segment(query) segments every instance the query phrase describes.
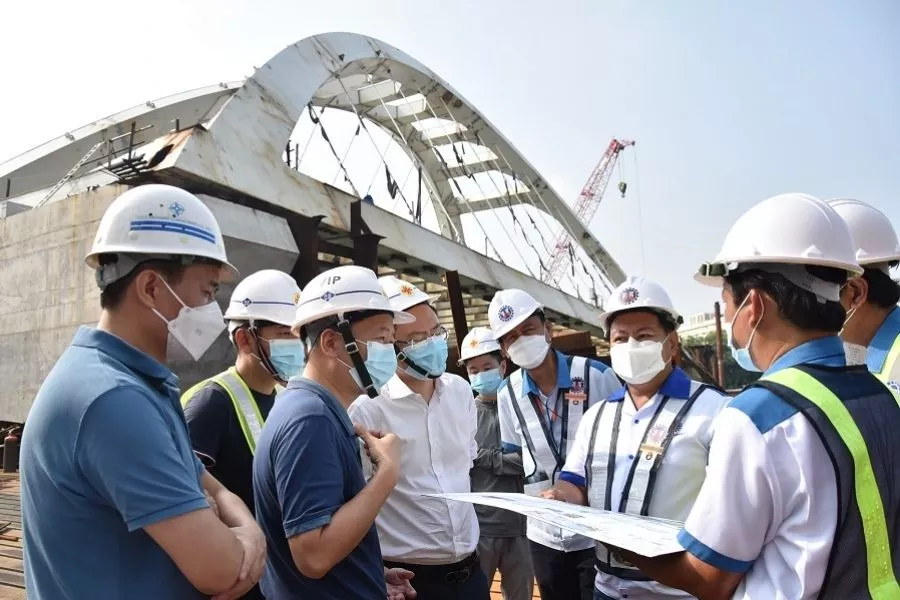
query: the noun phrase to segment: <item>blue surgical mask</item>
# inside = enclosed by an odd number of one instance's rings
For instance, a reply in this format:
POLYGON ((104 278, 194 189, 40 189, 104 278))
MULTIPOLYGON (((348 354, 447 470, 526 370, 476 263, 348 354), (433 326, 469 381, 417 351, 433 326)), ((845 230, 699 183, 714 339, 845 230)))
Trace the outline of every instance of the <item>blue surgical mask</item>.
POLYGON ((440 337, 432 337, 425 341, 407 346, 402 353, 407 362, 412 362, 421 369, 427 371, 427 374, 421 373, 410 367, 404 367, 404 372, 417 379, 423 380, 440 377, 445 372, 448 358, 448 345, 446 340, 440 337))
POLYGON ((305 364, 305 352, 303 344, 299 339, 295 340, 291 339, 274 339, 267 340, 269 348, 269 358, 279 377, 285 381, 301 373, 305 364))
MULTIPOLYGON (((374 341, 363 342, 367 347, 367 356, 364 365, 375 387, 380 388, 384 386, 393 376, 397 368, 397 359, 395 354, 393 345, 374 341)), ((349 370, 352 377, 362 391, 366 392, 356 368, 351 366, 349 370)))
POLYGON ((753 328, 746 344, 744 348, 736 348, 733 338, 732 327, 734 321, 746 303, 748 295, 738 308, 731 322, 724 323, 724 328, 726 333, 726 337, 732 356, 737 364, 744 370, 752 372, 760 372, 763 370, 758 367, 754 363, 750 353, 750 346, 760 322, 753 328))
POLYGON ((502 383, 502 379, 499 368, 492 369, 473 374, 469 376, 471 386, 473 390, 480 395, 487 396, 495 396, 499 388, 502 383))

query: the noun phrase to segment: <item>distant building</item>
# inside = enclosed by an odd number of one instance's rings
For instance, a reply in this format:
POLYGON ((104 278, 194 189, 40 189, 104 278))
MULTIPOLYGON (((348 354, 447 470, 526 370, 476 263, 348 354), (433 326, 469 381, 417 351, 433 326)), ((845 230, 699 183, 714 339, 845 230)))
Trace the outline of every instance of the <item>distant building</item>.
POLYGON ((713 312, 705 312, 692 315, 686 318, 685 321, 678 330, 679 335, 682 339, 690 337, 697 337, 706 335, 715 332, 715 316, 713 312))

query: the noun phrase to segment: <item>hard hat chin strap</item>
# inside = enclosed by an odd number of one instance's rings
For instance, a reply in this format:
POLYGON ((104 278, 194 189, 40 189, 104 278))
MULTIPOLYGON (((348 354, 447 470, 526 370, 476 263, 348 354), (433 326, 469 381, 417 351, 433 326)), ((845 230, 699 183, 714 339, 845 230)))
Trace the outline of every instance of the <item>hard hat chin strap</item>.
POLYGON ((435 376, 428 371, 424 369, 418 365, 413 361, 401 350, 397 356, 398 360, 405 362, 412 370, 424 377, 431 379, 436 379, 440 377, 440 375, 435 376))
POLYGON ((376 398, 379 394, 371 378, 359 351, 358 345, 352 333, 350 322, 342 315, 337 324, 337 330, 342 336, 344 343, 352 364, 358 375, 365 392, 371 398, 376 398))
POLYGON ((282 378, 275 367, 272 363, 269 354, 263 349, 262 338, 259 336, 255 321, 249 320, 248 331, 255 340, 258 350, 258 354, 252 354, 270 375, 282 386, 286 385, 287 381, 282 378))

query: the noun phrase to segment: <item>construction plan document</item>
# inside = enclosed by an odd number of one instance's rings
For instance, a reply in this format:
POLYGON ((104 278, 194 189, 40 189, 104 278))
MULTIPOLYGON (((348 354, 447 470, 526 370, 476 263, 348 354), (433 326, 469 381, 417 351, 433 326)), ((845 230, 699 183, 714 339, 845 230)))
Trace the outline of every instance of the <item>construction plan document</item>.
POLYGON ((676 538, 683 525, 679 522, 614 512, 516 493, 449 493, 426 495, 452 500, 495 507, 512 511, 582 535, 606 544, 627 550, 646 557, 652 557, 684 551, 676 538))

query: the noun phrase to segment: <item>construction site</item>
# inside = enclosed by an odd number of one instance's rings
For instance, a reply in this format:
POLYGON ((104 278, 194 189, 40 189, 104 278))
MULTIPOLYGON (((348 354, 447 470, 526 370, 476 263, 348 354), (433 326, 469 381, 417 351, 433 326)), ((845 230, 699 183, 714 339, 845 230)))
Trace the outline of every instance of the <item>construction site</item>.
MULTIPOLYGON (((457 369, 458 345, 471 327, 487 325, 486 307, 497 289, 524 289, 543 305, 553 327, 553 346, 564 352, 606 359, 606 345, 597 317, 609 293, 626 275, 589 226, 604 194, 629 195, 629 183, 615 176, 619 157, 636 149, 636 141, 616 138, 598 149, 599 161, 578 198, 562 198, 504 135, 451 85, 416 59, 379 40, 353 34, 335 33, 308 37, 282 50, 243 81, 225 82, 153 100, 67 132, 0 165, 0 373, 6 388, 0 400, 0 419, 9 433, 24 422, 42 381, 79 326, 94 324, 100 315, 99 292, 91 270, 83 263, 102 214, 116 197, 131 186, 152 182, 175 184, 201 197, 223 228, 229 259, 245 275, 266 267, 291 273, 301 287, 322 270, 341 264, 359 264, 383 274, 396 274, 436 296, 440 319, 450 332, 450 369, 457 369)), ((13 495, 1 495, 0 520, 10 523, 0 534, 0 591, 0 597, 25 597, 17 535, 22 521, 13 495)), ((184 389, 222 370, 235 359, 233 347, 223 334, 200 362, 173 365, 184 389)), ((683 364, 695 378, 710 380, 710 374, 683 355, 683 364)), ((217 299, 224 304, 233 288, 225 286, 217 299)), ((2 480, 0 488, 13 489, 13 480, 2 480)))

